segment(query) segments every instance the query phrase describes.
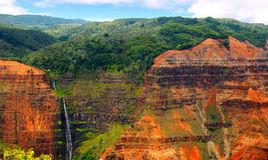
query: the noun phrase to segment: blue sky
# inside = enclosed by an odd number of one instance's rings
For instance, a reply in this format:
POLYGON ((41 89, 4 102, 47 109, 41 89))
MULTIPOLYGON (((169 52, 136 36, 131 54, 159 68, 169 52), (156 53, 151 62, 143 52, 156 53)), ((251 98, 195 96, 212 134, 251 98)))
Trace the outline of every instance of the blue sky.
POLYGON ((24 3, 25 8, 28 7, 31 12, 36 13, 48 15, 61 17, 68 18, 79 18, 91 20, 109 20, 121 18, 134 17, 144 17, 148 18, 164 16, 178 16, 178 15, 190 17, 192 16, 188 13, 184 12, 185 13, 179 13, 175 11, 167 9, 155 8, 148 8, 143 6, 129 5, 121 4, 123 5, 101 4, 86 5, 82 4, 61 4, 49 7, 43 7, 27 6, 26 7, 24 3))
POLYGON ((0 0, 0 13, 17 15, 22 14, 36 14, 67 18, 80 18, 90 20, 98 20, 96 21, 111 20, 121 18, 135 17, 150 18, 164 16, 202 17, 207 17, 209 16, 217 18, 233 18, 241 21, 248 22, 263 23, 268 24, 268 0, 195 0, 0 0))

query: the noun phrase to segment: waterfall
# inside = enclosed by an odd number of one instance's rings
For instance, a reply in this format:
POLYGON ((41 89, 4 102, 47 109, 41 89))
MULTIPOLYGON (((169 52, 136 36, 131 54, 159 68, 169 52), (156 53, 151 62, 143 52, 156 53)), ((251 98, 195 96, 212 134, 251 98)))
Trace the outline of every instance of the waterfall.
MULTIPOLYGON (((72 158, 72 152, 73 148, 72 143, 72 138, 71 134, 70 121, 67 108, 65 99, 63 98, 62 97, 62 102, 64 110, 64 114, 66 123, 65 135, 66 141, 66 160, 71 160, 72 158)), ((52 83, 52 86, 55 91, 57 90, 56 85, 55 79, 52 83)))
POLYGON ((71 131, 70 126, 70 122, 67 109, 65 99, 63 98, 62 100, 63 104, 65 117, 66 123, 66 128, 65 132, 66 140, 66 149, 67 153, 66 160, 71 160, 72 158, 72 152, 73 148, 72 143, 71 131))
POLYGON ((56 83, 54 79, 52 82, 52 86, 55 91, 57 90, 56 87, 56 83))

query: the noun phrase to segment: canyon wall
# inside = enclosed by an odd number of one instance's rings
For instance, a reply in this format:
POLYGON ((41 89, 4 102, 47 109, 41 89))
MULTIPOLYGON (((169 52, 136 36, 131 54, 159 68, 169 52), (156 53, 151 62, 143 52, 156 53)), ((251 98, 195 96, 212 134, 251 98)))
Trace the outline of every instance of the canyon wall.
POLYGON ((146 76, 141 96, 137 100, 136 114, 141 116, 140 120, 133 124, 131 128, 124 133, 115 144, 106 151, 102 158, 107 159, 177 159, 188 160, 225 159, 240 160, 244 159, 251 160, 266 160, 268 156, 268 51, 255 47, 248 42, 241 42, 230 36, 228 42, 219 40, 207 39, 196 47, 186 50, 175 50, 164 53, 155 58, 154 63, 146 76))
POLYGON ((50 82, 48 76, 43 71, 14 61, 6 61, 0 60, 0 139, 9 144, 17 144, 24 148, 33 148, 37 154, 53 154, 54 130, 55 122, 57 121, 58 109, 59 104, 58 104, 53 91, 50 86, 50 82))
MULTIPOLYGON (((66 98, 68 107, 71 113, 72 125, 73 130, 72 131, 74 147, 78 153, 80 149, 78 149, 82 142, 94 139, 96 137, 101 134, 105 133, 111 129, 116 124, 127 125, 134 122, 134 115, 136 99, 138 92, 137 88, 135 85, 127 75, 122 73, 98 72, 96 76, 83 77, 64 85, 65 86, 69 86, 72 94, 66 98)), ((95 146, 96 151, 100 149, 95 146)), ((89 146, 88 145, 88 149, 93 146, 89 146)))

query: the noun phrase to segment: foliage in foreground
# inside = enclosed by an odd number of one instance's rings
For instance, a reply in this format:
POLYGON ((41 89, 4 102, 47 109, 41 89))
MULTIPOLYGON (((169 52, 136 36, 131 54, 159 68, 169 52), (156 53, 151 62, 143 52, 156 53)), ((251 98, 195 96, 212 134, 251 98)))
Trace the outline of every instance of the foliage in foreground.
POLYGON ((45 155, 43 154, 38 157, 35 157, 35 154, 33 149, 29 149, 28 151, 25 151, 19 148, 8 148, 4 150, 3 156, 4 160, 52 160, 52 157, 49 155, 45 155))
POLYGON ((35 156, 35 153, 33 149, 30 149, 26 151, 18 147, 11 147, 4 143, 3 144, 0 140, 0 160, 33 160, 52 160, 52 156, 50 155, 45 155, 43 154, 39 156, 35 156))

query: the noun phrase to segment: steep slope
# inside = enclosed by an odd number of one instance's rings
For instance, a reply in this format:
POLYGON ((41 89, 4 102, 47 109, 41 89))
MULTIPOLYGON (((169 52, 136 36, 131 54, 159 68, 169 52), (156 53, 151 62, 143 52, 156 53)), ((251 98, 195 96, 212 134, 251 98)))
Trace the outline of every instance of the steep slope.
POLYGON ((56 42, 55 38, 52 37, 47 34, 40 31, 32 30, 28 30, 16 28, 12 26, 0 24, 0 57, 5 58, 15 58, 13 57, 19 58, 23 58, 27 53, 28 55, 31 51, 35 51, 41 48, 49 45, 56 42))
POLYGON ((135 98, 137 97, 138 91, 137 87, 126 74, 120 73, 107 73, 99 72, 96 77, 90 77, 90 76, 71 82, 69 85, 72 90, 71 95, 66 98, 68 106, 72 114, 71 119, 72 119, 74 150, 77 150, 84 159, 88 159, 97 157, 105 150, 107 146, 111 145, 121 134, 125 128, 128 128, 130 123, 134 122, 134 118, 133 114, 135 110, 135 98))
POLYGON ((124 133, 119 140, 108 153, 106 152, 103 158, 108 159, 182 159, 190 160, 207 159, 262 160, 267 159, 268 155, 268 138, 267 133, 268 125, 268 71, 268 62, 267 51, 255 47, 247 42, 241 42, 229 36, 227 48, 218 40, 208 39, 195 47, 188 50, 183 50, 179 51, 175 50, 164 53, 155 58, 154 64, 149 71, 145 79, 142 95, 137 104, 137 114, 143 113, 140 121, 133 125, 133 127, 124 133), (158 133, 158 136, 153 136, 158 133))
POLYGON ((0 139, 3 139, 5 143, 14 144, 18 144, 24 148, 34 148, 38 154, 44 153, 51 154, 53 153, 54 124, 58 110, 58 105, 54 94, 49 84, 49 80, 45 73, 38 69, 13 61, 6 61, 0 60, 0 114, 1 118, 0 125, 0 139))

